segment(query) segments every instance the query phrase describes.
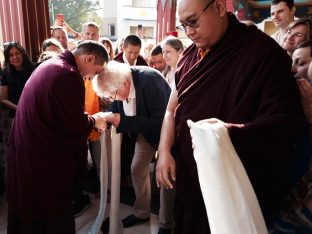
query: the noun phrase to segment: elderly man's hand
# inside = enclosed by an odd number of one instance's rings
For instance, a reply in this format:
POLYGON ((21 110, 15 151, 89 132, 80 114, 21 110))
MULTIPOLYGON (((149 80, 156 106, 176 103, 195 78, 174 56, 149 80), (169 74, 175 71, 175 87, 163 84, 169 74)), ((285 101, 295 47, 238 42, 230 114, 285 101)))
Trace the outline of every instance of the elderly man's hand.
POLYGON ((112 124, 115 128, 119 128, 118 127, 120 123, 120 114, 118 113, 116 113, 111 116, 106 118, 106 122, 108 122, 112 124))
POLYGON ((107 126, 106 119, 101 116, 101 112, 94 114, 91 116, 95 119, 95 123, 94 127, 100 132, 104 132, 106 130, 107 126))

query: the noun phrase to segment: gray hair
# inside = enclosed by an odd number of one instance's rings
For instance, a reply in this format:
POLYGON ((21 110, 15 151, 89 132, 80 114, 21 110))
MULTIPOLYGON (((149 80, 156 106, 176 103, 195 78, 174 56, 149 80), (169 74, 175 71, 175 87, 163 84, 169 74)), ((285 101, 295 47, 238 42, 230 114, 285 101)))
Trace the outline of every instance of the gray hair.
POLYGON ((93 87, 98 96, 103 97, 109 97, 111 92, 112 93, 118 90, 123 84, 126 80, 130 80, 132 76, 131 77, 131 73, 130 66, 126 64, 117 62, 115 61, 109 61, 107 65, 101 73, 94 77, 95 78, 91 81, 93 82, 93 87))

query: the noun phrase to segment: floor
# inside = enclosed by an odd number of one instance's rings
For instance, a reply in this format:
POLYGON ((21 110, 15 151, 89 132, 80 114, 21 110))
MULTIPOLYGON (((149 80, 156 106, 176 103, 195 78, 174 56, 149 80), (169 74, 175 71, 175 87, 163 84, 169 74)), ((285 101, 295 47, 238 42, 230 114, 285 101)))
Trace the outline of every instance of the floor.
MULTIPOLYGON (((82 215, 76 218, 76 234, 87 234, 94 222, 98 212, 100 199, 95 198, 91 198, 91 203, 89 207, 84 211, 82 215)), ((124 229, 124 234, 156 234, 158 230, 158 216, 153 214, 152 213, 150 222, 148 222, 134 226, 133 227, 124 229)), ((6 229, 7 223, 6 225, 7 213, 7 204, 3 195, 0 199, 0 234, 6 234, 6 229)), ((121 217, 123 218, 131 214, 131 207, 125 204, 120 203, 121 213, 121 217)))

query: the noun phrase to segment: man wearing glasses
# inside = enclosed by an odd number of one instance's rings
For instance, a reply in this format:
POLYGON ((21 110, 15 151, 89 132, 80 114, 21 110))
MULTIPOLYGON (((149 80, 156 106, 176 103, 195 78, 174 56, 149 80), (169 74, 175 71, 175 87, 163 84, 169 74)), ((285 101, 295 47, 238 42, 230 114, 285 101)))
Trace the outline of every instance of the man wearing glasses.
POLYGON ((291 73, 291 60, 278 44, 268 36, 258 30, 253 26, 247 26, 239 22, 233 14, 227 13, 225 0, 181 0, 178 5, 178 14, 181 25, 177 27, 184 31, 193 42, 183 53, 176 72, 177 89, 172 91, 162 126, 160 142, 158 150, 159 157, 156 169, 157 183, 169 189, 172 188, 171 180, 176 180, 176 223, 175 232, 181 234, 188 233, 205 234, 210 232, 207 216, 199 184, 196 164, 194 159, 190 133, 186 120, 198 121, 203 119, 216 118, 220 119, 227 128, 232 141, 245 167, 259 201, 268 228, 270 228, 277 215, 287 180, 287 172, 292 156, 292 147, 297 129, 303 117, 295 81, 291 73), (174 144, 177 150, 177 155, 174 161, 171 152, 174 144))
MULTIPOLYGON (((161 73, 147 66, 135 66, 131 67, 126 64, 110 61, 104 71, 97 78, 98 88, 95 89, 99 95, 110 99, 114 101, 110 110, 114 113, 114 117, 105 120, 111 123, 117 130, 125 135, 129 134, 135 143, 135 147, 134 154, 131 165, 131 175, 136 198, 133 209, 133 213, 127 217, 122 221, 125 228, 130 227, 139 223, 149 221, 150 217, 151 188, 150 184, 149 167, 151 161, 158 147, 161 125, 165 112, 171 90, 161 73), (126 106, 123 102, 128 102, 126 106)), ((108 221, 105 221, 103 227, 104 228, 108 221)))

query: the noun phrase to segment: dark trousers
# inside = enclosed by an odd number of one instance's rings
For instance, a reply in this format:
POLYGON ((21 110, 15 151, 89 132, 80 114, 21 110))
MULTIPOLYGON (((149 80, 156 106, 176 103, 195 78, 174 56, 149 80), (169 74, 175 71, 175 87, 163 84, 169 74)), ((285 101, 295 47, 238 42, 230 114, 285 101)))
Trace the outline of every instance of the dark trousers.
POLYGON ((19 216, 15 213, 9 210, 8 215, 8 219, 7 234, 64 234, 75 234, 75 221, 74 216, 70 210, 68 213, 58 215, 54 217, 44 220, 29 222, 23 222, 19 216))

